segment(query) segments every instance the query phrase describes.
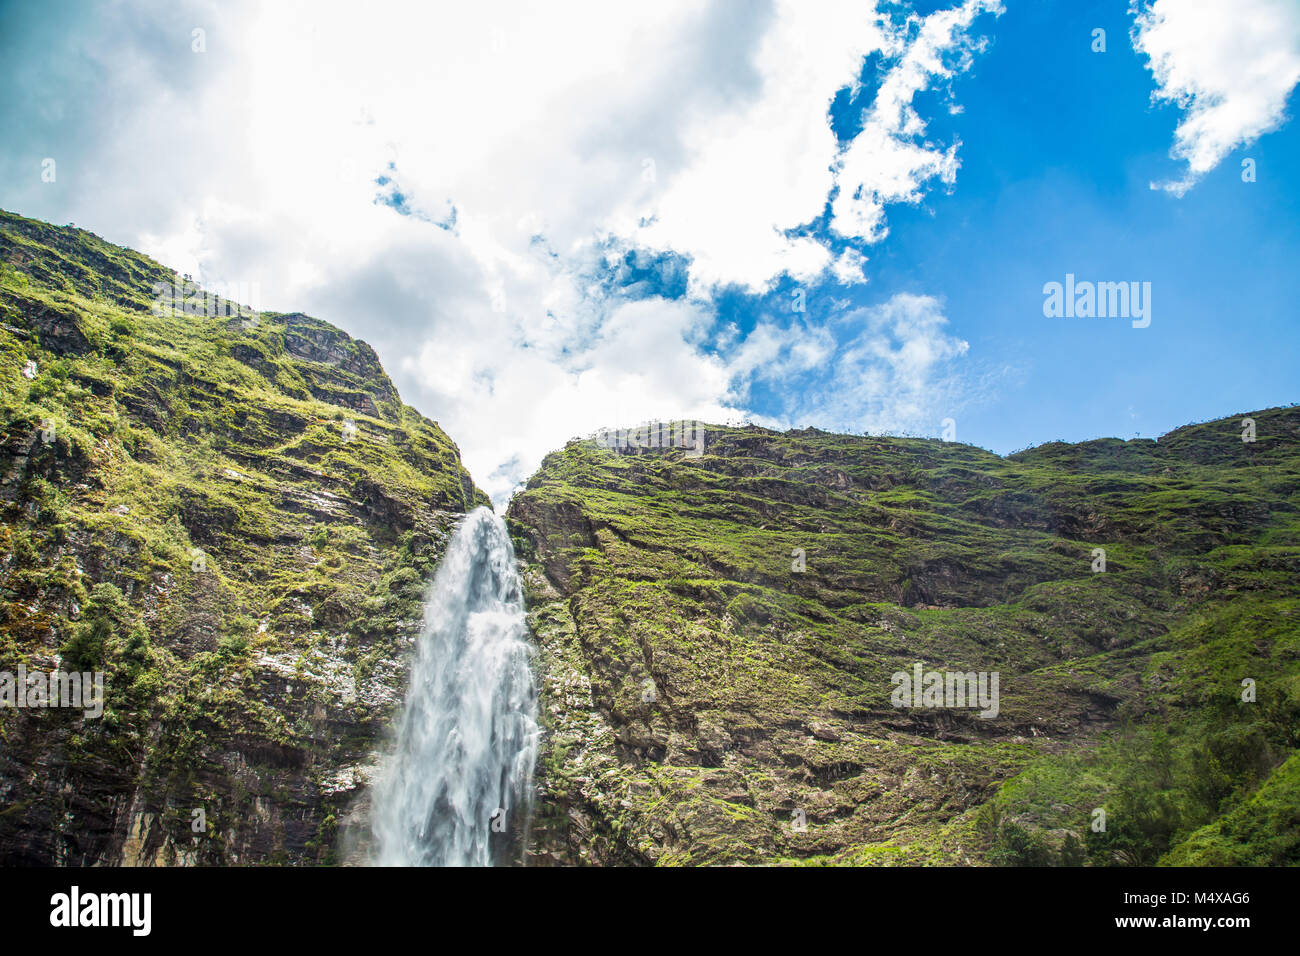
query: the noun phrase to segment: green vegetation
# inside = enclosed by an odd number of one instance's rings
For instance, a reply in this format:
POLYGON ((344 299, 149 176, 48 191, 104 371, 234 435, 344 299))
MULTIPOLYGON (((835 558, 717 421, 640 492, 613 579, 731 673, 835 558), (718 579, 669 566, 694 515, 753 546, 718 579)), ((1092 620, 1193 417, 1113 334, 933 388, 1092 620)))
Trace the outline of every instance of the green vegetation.
MULTIPOLYGON (((532 850, 537 861, 685 865, 702 863, 1091 865, 1300 864, 1300 408, 1255 411, 1258 441, 1243 443, 1239 417, 1184 427, 1158 440, 1052 443, 1005 458, 968 446, 924 440, 710 426, 701 458, 656 448, 623 455, 581 440, 553 453, 511 506, 509 520, 526 571, 545 726, 532 850), (999 715, 985 721, 972 710, 894 708, 891 675, 921 662, 926 670, 999 673, 999 715)), ((406 677, 402 660, 417 629, 422 594, 457 516, 484 501, 442 429, 403 404, 369 347, 306 315, 154 315, 154 284, 180 280, 154 261, 89 235, 0 212, 0 670, 102 669, 106 700, 100 720, 71 709, 0 709, 0 861, 11 863, 335 863, 349 859, 355 808, 406 677)))
POLYGON ((307 315, 154 315, 154 283, 180 284, 181 278, 146 257, 86 234, 0 212, 0 670, 68 668, 105 671, 106 708, 100 721, 67 711, 0 710, 0 782, 7 795, 0 821, 0 860, 12 862, 297 862, 332 859, 339 807, 352 797, 350 768, 368 759, 402 690, 405 645, 419 621, 421 587, 456 516, 486 500, 461 465, 456 447, 438 426, 402 403, 370 347, 307 315), (208 821, 200 836, 192 829, 193 810, 202 808, 208 821))
POLYGON ((1220 861, 1300 862, 1293 833, 1297 802, 1293 754, 1300 743, 1300 523, 1300 408, 1256 411, 1258 441, 1243 443, 1239 417, 1182 428, 1158 440, 1052 443, 1004 459, 976 448, 936 441, 710 426, 702 458, 649 447, 622 454, 583 440, 551 454, 509 510, 518 550, 532 562, 530 604, 549 701, 537 851, 540 858, 675 863, 743 862, 1108 865, 1220 861), (890 676, 920 661, 926 669, 1000 673, 1001 713, 988 721, 965 709, 894 709, 890 676), (1105 548, 1105 573, 1093 572, 1095 548, 1105 548), (1243 702, 1246 678, 1254 680, 1255 701, 1243 702), (1105 811, 1106 830, 1092 829, 1097 809, 1105 811))

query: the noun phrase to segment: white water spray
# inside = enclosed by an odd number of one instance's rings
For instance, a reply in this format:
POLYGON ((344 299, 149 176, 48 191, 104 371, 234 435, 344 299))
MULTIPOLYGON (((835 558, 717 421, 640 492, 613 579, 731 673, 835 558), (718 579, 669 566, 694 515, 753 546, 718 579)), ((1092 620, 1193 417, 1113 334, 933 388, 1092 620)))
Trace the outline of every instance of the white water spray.
POLYGON ((372 820, 377 864, 409 866, 469 866, 511 862, 526 835, 530 788, 538 746, 537 701, 521 586, 508 533, 502 520, 486 507, 468 514, 450 542, 431 587, 406 701, 399 721, 395 753, 373 793, 372 820))

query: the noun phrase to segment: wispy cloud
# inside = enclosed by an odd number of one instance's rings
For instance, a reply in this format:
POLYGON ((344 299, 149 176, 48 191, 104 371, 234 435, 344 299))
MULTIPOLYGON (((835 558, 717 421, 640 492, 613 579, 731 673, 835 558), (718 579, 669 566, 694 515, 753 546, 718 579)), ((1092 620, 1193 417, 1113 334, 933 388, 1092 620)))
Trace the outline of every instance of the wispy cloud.
POLYGON ((957 141, 942 147, 926 140, 926 124, 913 105, 917 94, 970 68, 974 54, 984 42, 969 32, 976 17, 984 13, 999 15, 1004 11, 998 0, 968 0, 956 8, 936 12, 926 17, 910 17, 890 35, 884 47, 897 57, 864 118, 863 129, 836 160, 836 196, 832 206, 832 227, 839 234, 873 242, 885 237, 885 208, 888 204, 919 201, 927 184, 935 178, 951 186, 959 167, 957 141))
POLYGON ((932 434, 938 432, 941 419, 955 414, 981 396, 956 365, 969 351, 969 343, 952 334, 941 303, 932 296, 898 294, 877 306, 850 310, 817 323, 800 323, 784 328, 772 320, 759 324, 727 366, 740 402, 756 384, 779 384, 780 411, 768 420, 782 426, 816 425, 851 432, 904 432, 932 434))

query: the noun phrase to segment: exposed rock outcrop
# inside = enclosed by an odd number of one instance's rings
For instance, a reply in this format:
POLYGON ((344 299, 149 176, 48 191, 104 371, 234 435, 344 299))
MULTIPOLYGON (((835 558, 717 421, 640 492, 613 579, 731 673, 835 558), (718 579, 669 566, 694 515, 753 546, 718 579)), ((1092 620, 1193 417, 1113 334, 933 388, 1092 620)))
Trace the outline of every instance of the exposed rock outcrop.
MULTIPOLYGON (((1005 459, 973 447, 932 441, 710 426, 703 457, 650 447, 617 452, 593 442, 575 442, 549 456, 508 510, 519 553, 527 558, 548 733, 541 759, 534 859, 556 863, 911 862, 1152 862, 1269 777, 1295 747, 1300 704, 1294 641, 1300 630, 1300 408, 1254 412, 1259 439, 1243 444, 1238 418, 1182 428, 1158 440, 1046 445, 1005 459), (994 718, 965 707, 895 707, 893 674, 925 670, 1000 675, 1000 705, 994 718), (1268 706, 1243 706, 1240 681, 1249 677, 1268 690, 1268 706), (1105 833, 1090 829, 1098 806, 1112 810, 1105 833)), ((1224 854, 1296 862, 1300 843, 1224 854)), ((1264 793, 1300 795, 1277 784, 1264 793)))
POLYGON ((0 863, 167 864, 342 862, 340 828, 348 820, 364 830, 365 790, 406 679, 407 650, 418 628, 423 587, 458 516, 486 500, 460 464, 456 447, 437 426, 403 404, 370 347, 307 315, 260 314, 256 323, 222 317, 154 314, 152 285, 178 279, 156 262, 83 233, 0 213, 0 378, 5 383, 0 448, 0 671, 82 668, 106 672, 106 707, 98 720, 67 709, 0 709, 0 863))

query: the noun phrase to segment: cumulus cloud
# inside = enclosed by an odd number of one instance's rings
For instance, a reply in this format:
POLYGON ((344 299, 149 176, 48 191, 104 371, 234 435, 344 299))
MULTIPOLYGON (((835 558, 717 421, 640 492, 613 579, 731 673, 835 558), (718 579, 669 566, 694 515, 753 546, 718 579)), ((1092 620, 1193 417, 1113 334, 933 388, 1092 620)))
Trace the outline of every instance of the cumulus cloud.
POLYGON ((726 115, 701 116, 682 134, 687 164, 612 228, 649 247, 677 249, 693 257, 692 280, 696 289, 732 283, 758 292, 782 273, 809 282, 829 270, 842 281, 860 281, 863 258, 855 249, 834 259, 827 243, 795 229, 818 218, 833 194, 831 227, 840 235, 868 243, 884 238, 884 208, 889 203, 918 201, 930 179, 952 184, 957 170, 957 142, 942 147, 925 140, 926 126, 911 104, 916 94, 969 68, 981 41, 969 32, 980 13, 1001 14, 999 0, 969 0, 951 9, 894 19, 865 5, 779 3, 774 25, 756 49, 757 92, 748 103, 726 115), (836 89, 860 88, 863 59, 874 52, 891 64, 864 118, 863 129, 845 148, 840 146, 827 120, 827 106, 836 89))
POLYGON ((1134 0, 1131 10, 1135 17, 1132 38, 1134 49, 1146 55, 1156 86, 1152 101, 1173 103, 1184 112, 1169 155, 1188 164, 1184 176, 1151 185, 1181 197, 1233 149, 1250 143, 1282 124, 1287 97, 1300 79, 1300 5, 1293 0, 1237 0, 1231 4, 1213 0, 1160 0, 1143 7, 1134 0))
POLYGON ((746 414, 754 385, 838 370, 853 387, 833 401, 786 403, 791 414, 821 415, 820 424, 901 423, 909 408, 870 392, 922 380, 957 352, 938 324, 897 303, 854 320, 721 329, 713 297, 721 286, 762 293, 786 275, 808 285, 859 286, 868 279, 867 246, 881 237, 887 204, 917 201, 931 182, 952 183, 958 145, 930 143, 912 98, 970 67, 978 15, 1001 12, 997 0, 968 0, 926 16, 899 13, 897 4, 664 0, 653 4, 491 2, 419 5, 373 0, 361 16, 348 3, 179 3, 160 10, 127 0, 109 13, 88 9, 70 33, 31 17, 1 74, 43 58, 66 66, 25 83, 22 101, 0 106, 23 134, 0 148, 4 206, 55 221, 72 219, 208 282, 257 284, 263 309, 307 311, 372 342, 407 400, 441 423, 458 443, 475 478, 500 502, 551 447, 600 427, 657 418, 736 419, 746 414), (858 86, 867 55, 876 54, 884 69, 857 138, 838 142, 827 113, 838 89, 858 86), (38 181, 41 155, 61 156, 57 186, 38 181), (191 49, 195 28, 206 30, 205 53, 191 49))
POLYGON ((805 282, 817 278, 832 262, 827 245, 807 235, 793 235, 789 232, 819 216, 833 186, 837 143, 826 114, 835 91, 856 81, 865 55, 883 48, 887 38, 873 10, 866 4, 799 4, 784 1, 775 12, 775 26, 765 34, 752 54, 757 73, 755 95, 725 112, 694 116, 681 132, 681 167, 657 163, 657 181, 631 215, 611 221, 611 228, 650 248, 672 248, 692 257, 692 280, 697 290, 731 282, 759 292, 776 276, 785 273, 805 282))

